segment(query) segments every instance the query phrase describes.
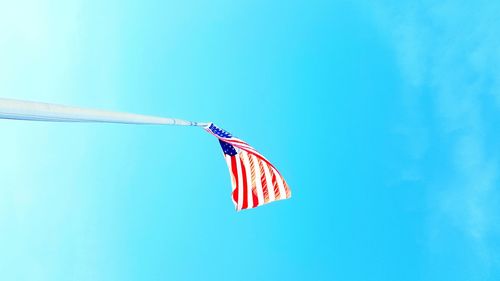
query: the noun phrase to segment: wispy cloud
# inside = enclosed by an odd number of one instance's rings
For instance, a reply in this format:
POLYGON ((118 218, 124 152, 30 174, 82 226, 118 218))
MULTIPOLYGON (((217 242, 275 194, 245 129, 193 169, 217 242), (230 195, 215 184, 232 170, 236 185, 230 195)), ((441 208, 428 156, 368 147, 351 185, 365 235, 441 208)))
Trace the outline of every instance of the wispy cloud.
MULTIPOLYGON (((439 153, 450 167, 439 177, 429 178, 431 187, 438 189, 430 191, 430 201, 434 202, 432 215, 445 218, 468 239, 484 266, 480 269, 491 272, 500 265, 498 261, 500 257, 491 244, 492 238, 500 234, 496 223, 500 209, 495 202, 500 198, 499 169, 500 157, 498 150, 499 133, 494 131, 495 115, 500 109, 500 25, 496 24, 500 10, 500 4, 490 1, 479 1, 483 3, 458 3, 454 1, 441 1, 416 4, 403 4, 380 6, 375 7, 377 21, 383 34, 387 36, 397 55, 397 62, 400 67, 406 88, 403 94, 403 100, 408 110, 410 118, 428 129, 413 132, 414 135, 424 135, 427 141, 439 146, 439 153), (432 124, 425 124, 423 114, 427 114, 421 104, 423 94, 432 106, 430 112, 434 118, 430 119, 432 124), (431 135, 428 130, 433 130, 431 135)), ((436 222, 432 227, 440 228, 436 222)))

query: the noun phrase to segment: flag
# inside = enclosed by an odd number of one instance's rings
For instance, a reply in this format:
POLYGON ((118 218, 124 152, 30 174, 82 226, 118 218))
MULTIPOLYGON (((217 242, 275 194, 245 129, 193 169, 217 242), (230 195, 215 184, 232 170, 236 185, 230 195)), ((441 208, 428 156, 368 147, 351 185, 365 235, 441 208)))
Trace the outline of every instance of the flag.
POLYGON ((237 211, 253 208, 275 201, 283 199, 287 199, 291 197, 291 192, 285 180, 274 166, 262 155, 247 143, 233 136, 228 132, 211 123, 204 127, 206 131, 218 138, 223 151, 224 157, 228 166, 231 177, 232 185, 232 198, 237 211))

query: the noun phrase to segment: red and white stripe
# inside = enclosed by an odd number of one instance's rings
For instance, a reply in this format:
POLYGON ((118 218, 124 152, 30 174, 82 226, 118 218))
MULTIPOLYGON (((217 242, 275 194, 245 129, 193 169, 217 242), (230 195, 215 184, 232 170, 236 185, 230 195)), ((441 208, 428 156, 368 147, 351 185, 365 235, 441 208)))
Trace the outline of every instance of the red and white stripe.
POLYGON ((241 149, 235 156, 225 156, 232 180, 232 193, 233 201, 238 211, 245 209, 254 208, 270 202, 290 198, 291 192, 286 182, 275 168, 255 155, 241 149))

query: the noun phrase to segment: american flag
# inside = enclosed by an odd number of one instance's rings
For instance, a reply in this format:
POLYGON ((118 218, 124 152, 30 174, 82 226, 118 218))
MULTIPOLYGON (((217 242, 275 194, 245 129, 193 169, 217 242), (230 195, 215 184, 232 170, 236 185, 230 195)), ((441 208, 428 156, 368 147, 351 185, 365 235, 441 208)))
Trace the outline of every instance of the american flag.
POLYGON ((231 176, 232 184, 232 198, 237 211, 245 209, 254 208, 277 200, 286 199, 291 197, 291 192, 285 180, 273 165, 267 159, 248 144, 240 139, 234 137, 228 132, 218 127, 212 123, 205 127, 206 131, 218 138, 231 176))

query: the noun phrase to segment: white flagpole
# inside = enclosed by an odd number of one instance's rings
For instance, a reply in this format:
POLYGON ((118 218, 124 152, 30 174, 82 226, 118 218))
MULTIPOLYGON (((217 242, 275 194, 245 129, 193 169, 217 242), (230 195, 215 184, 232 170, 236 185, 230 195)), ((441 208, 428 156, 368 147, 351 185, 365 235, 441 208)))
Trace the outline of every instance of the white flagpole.
POLYGON ((202 123, 183 120, 179 119, 158 117, 128 113, 115 112, 100 110, 66 106, 53 104, 0 98, 0 119, 28 120, 33 121, 68 122, 97 122, 112 123, 135 124, 168 125, 195 126, 203 127, 211 123, 202 123))

